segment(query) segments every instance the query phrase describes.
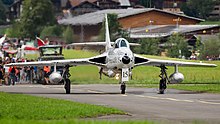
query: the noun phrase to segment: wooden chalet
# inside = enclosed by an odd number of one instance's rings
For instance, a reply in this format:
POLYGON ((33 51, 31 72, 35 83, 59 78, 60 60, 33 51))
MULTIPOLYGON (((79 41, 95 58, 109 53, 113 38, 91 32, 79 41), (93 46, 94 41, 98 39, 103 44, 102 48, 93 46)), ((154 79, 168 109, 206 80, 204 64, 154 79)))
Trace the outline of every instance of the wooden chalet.
POLYGON ((9 6, 8 11, 9 9, 7 16, 9 17, 7 18, 11 20, 19 18, 21 14, 22 6, 22 2, 24 1, 20 0, 15 0, 13 4, 9 6))
POLYGON ((96 0, 94 3, 98 6, 103 9, 118 9, 120 5, 121 4, 117 1, 111 0, 96 0))
POLYGON ((100 10, 101 10, 101 8, 95 4, 88 1, 85 1, 76 6, 71 8, 71 12, 73 16, 80 15, 87 13, 94 12, 100 10))
POLYGON ((179 14, 177 14, 165 11, 152 8, 148 9, 111 9, 103 10, 74 17, 73 18, 60 20, 59 23, 63 25, 72 25, 75 35, 79 36, 76 42, 92 41, 96 41, 98 40, 98 36, 102 27, 102 23, 104 18, 105 13, 114 13, 118 15, 118 19, 120 23, 124 29, 129 29, 133 28, 149 26, 154 25, 174 25, 172 26, 181 25, 194 25, 204 20, 200 19, 191 17, 179 14))
POLYGON ((169 11, 177 13, 181 12, 181 8, 180 10, 182 4, 186 2, 186 0, 164 0, 163 5, 163 10, 169 11))
POLYGON ((131 5, 129 0, 69 0, 72 6, 72 7, 76 7, 83 3, 87 2, 95 4, 102 9, 112 9, 127 8, 131 6, 131 5))
POLYGON ((127 28, 142 27, 148 25, 183 25, 192 25, 197 24, 202 21, 204 20, 196 18, 195 18, 183 15, 179 15, 179 14, 172 13, 165 11, 156 9, 152 9, 152 10, 137 14, 129 16, 128 16, 125 18, 120 18, 119 21, 123 28, 127 28))
POLYGON ((120 4, 117 0, 70 0, 70 2, 73 8, 74 7, 75 7, 85 2, 87 2, 95 4, 101 8, 104 9, 117 9, 120 4))
POLYGON ((209 18, 213 20, 218 20, 219 22, 220 18, 220 3, 219 5, 215 5, 212 12, 209 14, 209 18))

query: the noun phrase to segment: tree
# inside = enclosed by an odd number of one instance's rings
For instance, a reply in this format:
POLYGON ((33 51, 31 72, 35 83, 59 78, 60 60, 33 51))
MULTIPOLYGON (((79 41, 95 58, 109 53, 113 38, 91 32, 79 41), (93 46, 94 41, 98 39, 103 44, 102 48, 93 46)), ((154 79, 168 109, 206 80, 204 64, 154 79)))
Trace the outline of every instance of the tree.
POLYGON ((64 32, 63 34, 64 40, 65 40, 67 44, 69 44, 73 42, 73 37, 74 39, 73 34, 74 33, 72 27, 70 26, 68 26, 64 32))
POLYGON ((28 37, 33 38, 37 35, 39 35, 41 31, 42 31, 45 26, 47 26, 51 25, 55 23, 55 18, 53 9, 53 5, 51 1, 49 0, 25 0, 23 5, 23 9, 20 20, 21 25, 20 26, 20 30, 22 37, 28 37))
POLYGON ((40 37, 44 39, 45 37, 50 36, 55 36, 59 37, 62 36, 63 30, 63 28, 62 27, 57 25, 52 25, 54 26, 49 26, 45 27, 41 33, 40 32, 40 37))
POLYGON ((191 54, 188 49, 188 47, 187 49, 188 44, 185 40, 184 37, 178 34, 175 34, 171 36, 168 39, 167 44, 169 48, 168 49, 168 56, 171 57, 177 58, 180 57, 180 49, 181 51, 181 56, 189 57, 191 54))
POLYGON ((135 47, 134 52, 135 50, 135 53, 143 54, 154 55, 158 55, 160 51, 159 47, 158 46, 160 39, 156 38, 148 38, 146 39, 140 39, 139 42, 141 45, 142 46, 135 47))
POLYGON ((220 38, 216 38, 218 39, 212 39, 205 41, 204 42, 203 47, 201 47, 200 52, 201 50, 200 57, 199 55, 200 59, 206 59, 208 57, 214 59, 214 58, 218 58, 220 54, 220 38))
MULTIPOLYGON (((108 14, 108 21, 110 36, 111 40, 113 40, 113 41, 117 39, 119 37, 126 36, 126 34, 124 30, 122 30, 122 28, 119 22, 118 23, 118 18, 117 14, 108 14)), ((102 28, 99 35, 99 40, 102 41, 105 39, 105 21, 103 21, 102 28)))
POLYGON ((11 5, 14 1, 15 0, 2 0, 3 3, 7 5, 11 5))
POLYGON ((183 12, 187 15, 195 17, 207 19, 208 17, 208 16, 213 9, 214 5, 215 5, 215 1, 213 0, 188 0, 188 2, 183 4, 181 8, 183 12))
POLYGON ((2 25, 6 23, 6 9, 2 1, 0 0, 0 25, 2 25))
POLYGON ((147 8, 150 8, 154 6, 154 0, 141 0, 139 1, 141 5, 147 8))
POLYGON ((19 31, 20 29, 20 23, 18 22, 14 23, 10 28, 6 29, 6 30, 5 34, 6 33, 8 37, 20 37, 21 36, 21 32, 19 31))

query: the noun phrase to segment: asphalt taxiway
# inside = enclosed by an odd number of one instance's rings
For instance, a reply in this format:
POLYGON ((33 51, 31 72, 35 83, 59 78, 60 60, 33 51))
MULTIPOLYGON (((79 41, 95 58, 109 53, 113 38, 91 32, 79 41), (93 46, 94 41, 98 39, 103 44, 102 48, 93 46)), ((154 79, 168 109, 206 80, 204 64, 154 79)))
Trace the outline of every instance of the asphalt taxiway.
MULTIPOLYGON (((220 123, 220 94, 197 93, 195 92, 176 90, 172 89, 168 89, 165 94, 157 94, 157 88, 138 88, 128 87, 125 95, 120 94, 119 85, 102 84, 82 85, 72 85, 71 94, 65 94, 65 89, 64 91, 63 85, 30 85, 24 84, 26 85, 4 86, 0 86, 0 91, 12 93, 27 94, 37 96, 48 97, 69 100, 85 103, 114 107, 124 111, 129 114, 125 116, 119 117, 119 119, 137 119, 143 120, 147 119, 152 120, 177 121, 184 122, 188 122, 197 121, 215 123, 220 123)), ((112 117, 106 117, 106 119, 110 118, 112 117)), ((105 117, 99 117, 104 119, 105 117)))

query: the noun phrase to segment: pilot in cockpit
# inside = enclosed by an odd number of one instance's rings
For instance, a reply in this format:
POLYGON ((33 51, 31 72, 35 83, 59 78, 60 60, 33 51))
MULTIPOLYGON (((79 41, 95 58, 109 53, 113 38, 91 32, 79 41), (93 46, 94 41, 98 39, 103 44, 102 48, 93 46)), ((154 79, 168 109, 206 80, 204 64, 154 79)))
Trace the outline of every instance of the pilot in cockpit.
POLYGON ((115 48, 128 47, 129 49, 129 45, 127 40, 123 38, 120 38, 116 40, 114 46, 115 48))

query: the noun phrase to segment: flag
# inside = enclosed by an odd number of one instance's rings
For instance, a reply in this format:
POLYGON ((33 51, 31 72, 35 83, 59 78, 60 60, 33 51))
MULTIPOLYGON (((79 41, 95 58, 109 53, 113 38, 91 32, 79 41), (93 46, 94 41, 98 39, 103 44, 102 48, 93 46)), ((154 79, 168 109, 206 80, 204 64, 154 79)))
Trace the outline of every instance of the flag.
POLYGON ((48 40, 47 42, 46 40, 46 42, 41 39, 38 37, 36 37, 38 43, 38 47, 42 46, 47 45, 48 40))
POLYGON ((23 44, 22 49, 31 51, 38 50, 38 48, 28 45, 24 45, 23 44))

